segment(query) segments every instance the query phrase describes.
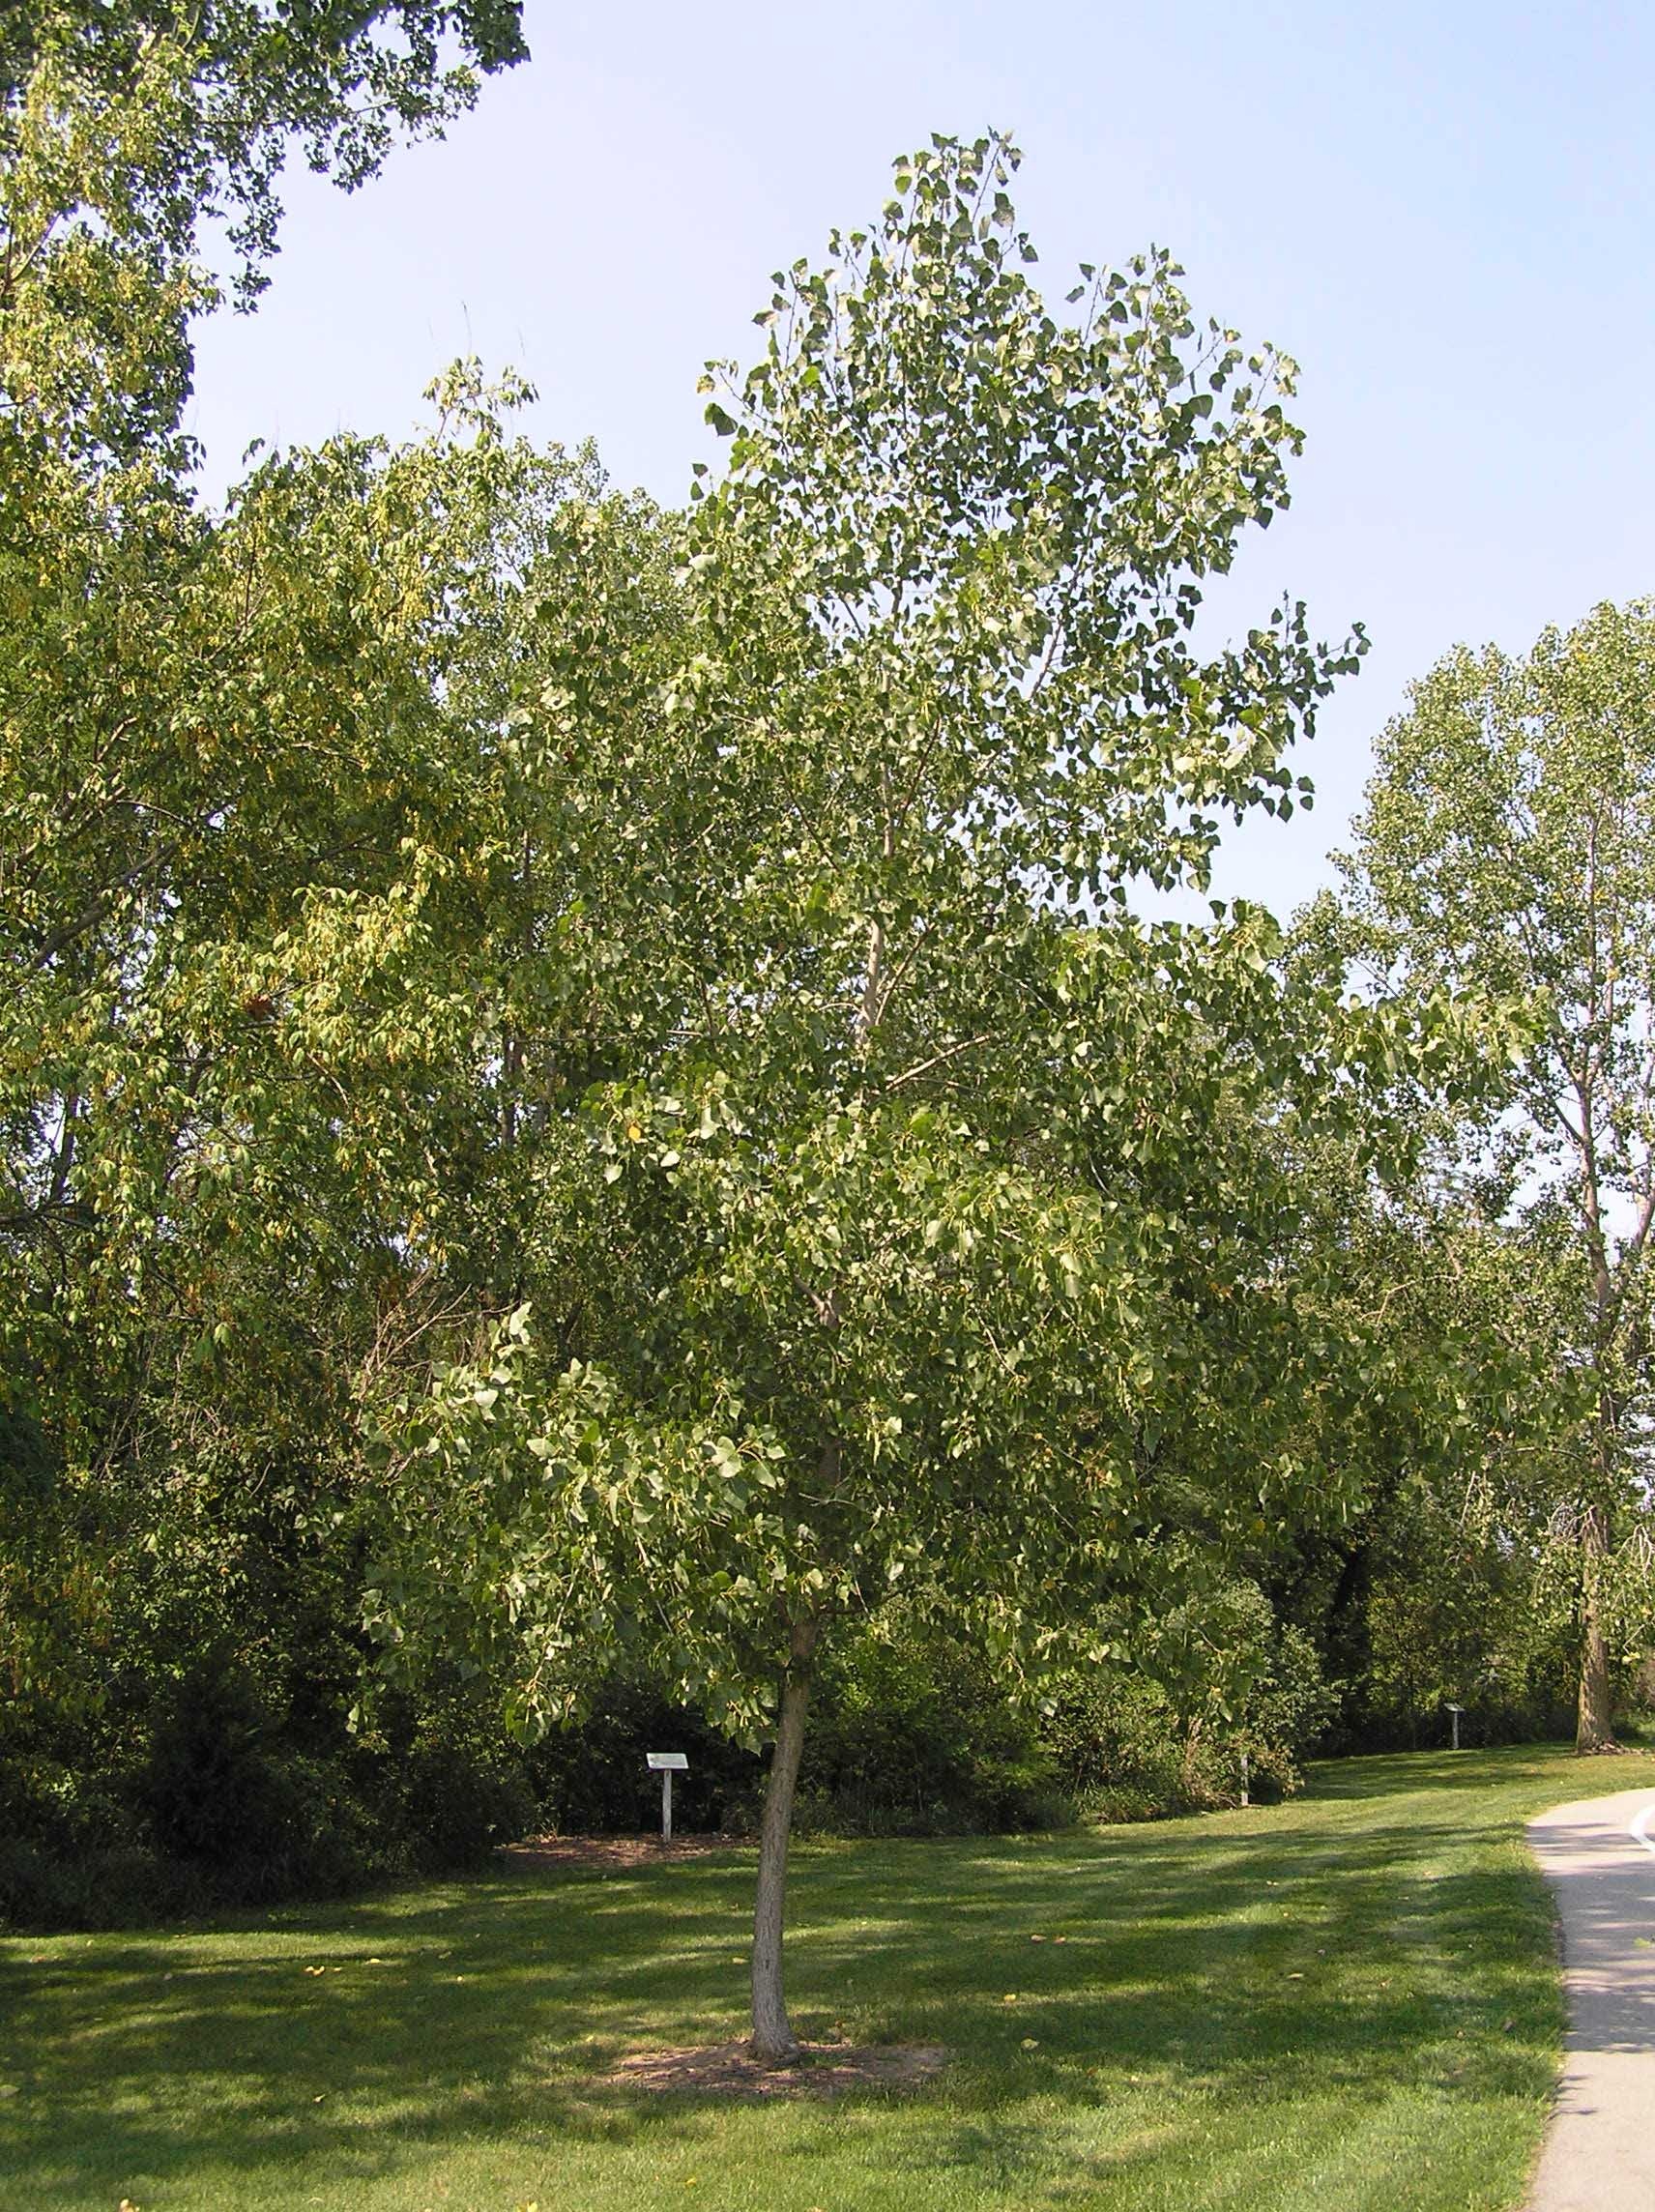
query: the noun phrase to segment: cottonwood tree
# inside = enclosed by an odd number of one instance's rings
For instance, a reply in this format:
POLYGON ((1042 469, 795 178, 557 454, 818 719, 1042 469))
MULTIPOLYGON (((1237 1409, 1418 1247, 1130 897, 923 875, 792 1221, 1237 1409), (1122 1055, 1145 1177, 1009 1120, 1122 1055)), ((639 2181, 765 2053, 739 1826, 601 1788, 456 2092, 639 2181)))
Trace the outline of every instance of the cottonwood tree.
MULTIPOLYGON (((652 664, 636 636, 669 637, 669 541, 647 504, 610 495, 590 458, 539 451, 509 436, 508 416, 464 371, 443 380, 439 429, 397 449, 353 438, 266 461, 213 521, 140 547, 64 538, 0 567, 14 593, 0 714, 17 741, 0 761, 0 965, 10 984, 0 1018, 0 1409, 41 1441, 43 1471, 17 1519, 56 1528, 69 1497, 86 1548, 57 1541, 58 1580, 30 1569, 27 1587, 65 1600, 77 1556, 129 1578, 124 1634, 134 1625, 133 1579, 158 1593, 210 1557, 187 1636, 240 1635, 221 1608, 253 1560, 268 1591, 318 1495, 350 1485, 361 1376, 412 1355, 432 1317, 451 1308, 504 1310, 522 1295, 520 1222, 539 1170, 546 1085, 515 1050, 521 1029, 565 1035, 577 1064, 595 961, 555 947, 577 897, 566 769, 529 758, 505 721, 525 645, 585 703, 590 732, 629 708, 652 664)), ((595 742, 580 801, 597 808, 595 742)))
POLYGON ((1555 1298, 1555 1324, 1532 1347, 1540 1385, 1557 1405, 1553 1531, 1574 1554, 1579 1745, 1582 1753, 1613 1748, 1609 1612, 1619 1614, 1622 1639, 1648 1632, 1625 1586, 1645 1585, 1648 1548, 1644 1484, 1648 1409, 1649 1249, 1655 1196, 1655 609, 1601 605, 1572 631, 1547 630, 1526 657, 1458 649, 1414 687, 1408 710, 1387 727, 1346 874, 1351 938, 1394 986, 1457 993, 1525 1009, 1508 1080, 1463 1131, 1480 1174, 1510 1202, 1555 1298))
MULTIPOLYGON (((257 1028, 246 1016, 227 1054, 205 1041, 238 1002, 225 973, 205 992, 182 985, 178 963, 200 983, 213 946, 226 970, 287 900, 386 889, 387 869, 363 858, 378 840, 392 855, 434 776, 418 744, 433 731, 441 623, 430 612, 476 509, 456 514, 454 452, 430 514, 402 513, 369 446, 262 472, 225 518, 198 510, 179 415, 189 385, 189 321, 217 296, 198 264, 202 223, 229 217, 249 283, 276 243, 276 172, 294 139, 351 187, 370 177, 397 133, 435 128, 472 96, 475 75, 521 53, 513 0, 399 0, 336 14, 241 0, 204 10, 23 0, 0 23, 0 970, 6 981, 0 1081, 0 1331, 31 1333, 69 1298, 89 1220, 155 1225, 158 1176, 176 1224, 178 1130, 212 1120, 200 1070, 236 1062, 257 1028), (104 1127, 125 1126, 116 1158, 98 1159, 101 1101, 104 1127), (357 769, 364 750, 375 754, 371 795, 357 769), (372 540, 383 570, 361 567, 372 540)), ((171 1231, 110 1267, 131 1294, 171 1231)), ((29 1355, 7 1378, 8 1397, 36 1372, 29 1355)))
MULTIPOLYGON (((1202 653, 1192 635, 1204 581, 1229 568, 1240 531, 1285 505, 1292 363, 1194 321, 1165 254, 1083 274, 1066 324, 1034 292, 1007 190, 1016 152, 941 139, 903 162, 880 219, 775 277, 757 365, 710 370, 710 422, 731 441, 723 476, 699 480, 685 542, 686 640, 615 863, 627 880, 646 852, 660 896, 624 949, 628 996, 616 1078, 586 1090, 538 1225, 545 1287, 482 1353, 385 1412, 392 1515, 368 1613, 392 1674, 456 1646, 508 1674, 513 1717, 528 1728, 571 1710, 597 1657, 626 1647, 732 1730, 775 1740, 762 1824, 752 1975, 754 2051, 769 2061, 797 2055, 780 1972, 786 1843, 813 1672, 835 1624, 897 1589, 1027 1657, 1143 1566, 1168 1482, 1262 1499, 1258 1468, 1218 1454, 1187 1477, 1144 1449, 1144 1428, 1179 1397, 1180 1326, 1162 1261, 1178 1233, 1146 1196, 1135 1163, 1175 1142, 1221 1142, 1202 1119, 1221 1058, 1275 990, 1268 928, 1246 914, 1204 930, 1145 930, 1125 911, 1131 883, 1203 883, 1222 817, 1295 801, 1285 753, 1350 655, 1313 645, 1300 608, 1287 604, 1232 648, 1202 653), (1139 1091, 1154 1037, 1181 1039, 1200 1070, 1181 1098, 1139 1091)), ((560 695, 561 727, 579 759, 583 716, 560 695)))
POLYGON ((657 530, 644 509, 609 498, 591 460, 529 452, 466 374, 445 380, 440 432, 395 451, 370 439, 266 459, 218 514, 198 504, 179 417, 190 377, 190 320, 217 298, 198 259, 206 221, 231 223, 249 296, 276 241, 278 161, 295 141, 348 187, 369 178, 395 136, 436 128, 521 48, 514 1, 319 11, 249 4, 189 9, 25 3, 0 20, 0 1417, 18 1471, 14 1619, 70 1622, 82 1656, 135 1620, 177 1565, 201 1599, 174 1642, 216 1634, 252 1549, 270 1565, 298 1542, 281 1503, 349 1475, 354 1380, 461 1296, 504 1309, 515 1296, 512 1181, 530 1173, 511 1035, 531 1012, 509 979, 528 936, 566 900, 544 886, 564 827, 558 792, 503 732, 523 630, 544 674, 590 700, 610 665, 648 684, 648 656, 609 638, 640 603, 659 632, 657 530))

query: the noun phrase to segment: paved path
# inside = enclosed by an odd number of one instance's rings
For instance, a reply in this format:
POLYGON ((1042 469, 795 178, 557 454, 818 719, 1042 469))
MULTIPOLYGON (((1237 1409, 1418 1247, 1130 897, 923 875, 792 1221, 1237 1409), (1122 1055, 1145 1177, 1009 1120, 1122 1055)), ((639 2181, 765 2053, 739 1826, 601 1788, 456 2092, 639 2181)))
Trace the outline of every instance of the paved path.
POLYGON ((1528 2202, 1528 2212, 1655 2212, 1655 1847, 1639 1843, 1632 1823, 1655 1810, 1655 1794, 1644 1789, 1554 1808, 1527 1824, 1528 1841, 1556 1897, 1561 1919, 1570 2023, 1559 2096, 1528 2202))

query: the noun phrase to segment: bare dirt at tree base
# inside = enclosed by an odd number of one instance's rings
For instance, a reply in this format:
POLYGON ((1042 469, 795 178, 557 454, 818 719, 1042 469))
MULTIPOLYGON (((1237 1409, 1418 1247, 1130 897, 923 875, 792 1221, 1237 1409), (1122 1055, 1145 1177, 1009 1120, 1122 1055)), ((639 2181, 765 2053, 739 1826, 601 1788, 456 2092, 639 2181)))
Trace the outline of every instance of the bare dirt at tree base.
POLYGON ((546 1835, 500 1847, 498 1856, 510 1865, 523 1868, 595 1867, 604 1871, 628 1871, 663 1861, 700 1858, 740 1848, 740 1838, 721 1835, 675 1838, 670 1844, 648 1834, 639 1836, 568 1837, 546 1835))
POLYGON ((830 2097, 847 2091, 866 2089, 907 2090, 937 2076, 947 2057, 944 2047, 931 2045, 865 2047, 828 2043, 803 2044, 798 2064, 771 2067, 754 2058, 744 2041, 716 2045, 632 2052, 601 2078, 604 2087, 640 2089, 653 2093, 686 2093, 729 2098, 772 2099, 830 2097))
MULTIPOLYGON (((804 2043, 797 2064, 771 2067, 754 2058, 744 2041, 630 2052, 595 2081, 601 2088, 735 2099, 822 2099, 856 2090, 907 2091, 939 2075, 946 2059, 944 2048, 933 2045, 855 2046, 841 2042, 804 2043)), ((667 1860, 693 1860, 742 1848, 742 1839, 727 1835, 678 1837, 670 1844, 649 1834, 619 1837, 540 1836, 499 1848, 497 1858, 518 1870, 595 1869, 604 1873, 635 1871, 667 1860)))

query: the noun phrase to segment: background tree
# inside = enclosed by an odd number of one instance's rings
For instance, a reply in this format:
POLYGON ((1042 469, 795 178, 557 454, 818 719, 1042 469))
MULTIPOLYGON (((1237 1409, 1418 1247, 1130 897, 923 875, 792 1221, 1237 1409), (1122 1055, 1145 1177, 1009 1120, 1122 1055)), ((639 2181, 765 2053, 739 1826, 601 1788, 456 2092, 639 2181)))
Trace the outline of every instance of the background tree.
POLYGON ((275 164, 296 134, 348 185, 369 176, 396 129, 424 129, 470 96, 463 53, 487 68, 513 57, 515 9, 220 10, 188 18, 137 8, 24 7, 5 12, 0 129, 0 1437, 8 1508, 0 1569, 0 1640, 13 1685, 4 1750, 77 1761, 96 1780, 125 1765, 174 1677, 209 1652, 258 1671, 272 1713, 334 1703, 356 1671, 354 1560, 318 1501, 349 1494, 358 1376, 417 1345, 430 1316, 462 1294, 507 1307, 514 1259, 501 1126, 514 1112, 501 932, 519 944, 528 781, 504 734, 521 631, 572 682, 603 652, 605 606, 647 600, 662 573, 648 511, 609 501, 591 460, 529 453, 466 375, 447 383, 440 433, 396 453, 368 440, 266 461, 218 515, 198 508, 178 420, 189 374, 189 319, 215 297, 195 259, 205 218, 234 218, 250 276, 276 241, 275 164))
POLYGON ((1313 1634, 1342 1703, 1329 1741, 1342 1749, 1410 1747, 1438 1738, 1443 1700, 1465 1703, 1477 1741, 1551 1734, 1569 1697, 1563 1616, 1557 1603, 1553 1513, 1562 1458, 1580 1414, 1580 1393, 1557 1330, 1557 1305, 1545 1257, 1517 1228, 1490 1217, 1468 1189, 1435 1179, 1441 1157, 1428 1138, 1432 1116, 1421 1106, 1414 1172, 1350 1206, 1346 1233, 1349 1296, 1368 1313, 1368 1359, 1387 1377, 1329 1441, 1358 1471, 1359 1506, 1343 1525, 1302 1526, 1257 1569, 1281 1615, 1313 1634))
MULTIPOLYGON (((42 1333, 78 1339, 83 1406, 132 1402, 131 1343, 100 1334, 99 1279, 131 1317, 155 1318, 155 1272, 175 1263, 182 1192, 230 1183, 252 1154, 242 1114, 212 1097, 206 1070, 247 1069, 276 1001, 246 970, 276 912, 388 890, 386 870, 363 857, 376 834, 406 863, 405 831, 442 779, 418 750, 438 720, 412 704, 442 659, 418 563, 435 590, 468 518, 450 505, 427 519, 372 506, 374 450, 339 448, 304 468, 270 467, 222 524, 195 509, 178 415, 189 387, 189 321, 216 296, 195 259, 202 221, 234 213, 248 276, 275 247, 276 165, 295 135, 348 186, 370 176, 397 131, 433 128, 475 89, 465 57, 491 69, 519 55, 515 6, 373 6, 340 15, 240 3, 191 12, 29 2, 0 28, 0 540, 4 836, 0 840, 0 959, 9 984, 0 1077, 7 1195, 0 1211, 8 1400, 20 1419, 36 1418, 44 1390, 42 1333), (351 607, 366 541, 392 565, 351 607), (356 773, 352 753, 376 753, 374 790, 356 773)), ((84 1441, 60 1404, 53 1432, 74 1459, 84 1441)), ((290 1195, 281 1233, 305 1216, 290 1195)))
POLYGON ((1618 1546, 1642 1573, 1643 1469, 1648 1402, 1648 1243, 1655 1211, 1655 879, 1650 860, 1655 806, 1655 615, 1638 601, 1623 609, 1602 605, 1571 632, 1547 631, 1524 661, 1460 649, 1414 687, 1408 712, 1387 727, 1346 876, 1352 938, 1391 984, 1516 1003, 1527 1009, 1533 1030, 1496 1104, 1462 1127, 1465 1141, 1545 1256, 1557 1304, 1561 1348, 1536 1344, 1536 1369, 1586 1380, 1590 1410, 1554 1438, 1564 1473, 1553 1504, 1577 1558, 1578 1747, 1586 1752, 1612 1745, 1607 1611, 1618 1546))
MULTIPOLYGON (((585 929, 565 859, 568 770, 529 772, 507 721, 527 639, 602 725, 608 689, 649 681, 637 626, 653 634, 670 601, 663 538, 648 507, 607 495, 592 464, 513 442, 472 380, 450 381, 440 431, 394 452, 358 440, 267 463, 160 582, 53 593, 0 676, 0 698, 19 743, 4 764, 9 847, 0 942, 8 973, 0 1328, 10 1414, 39 1432, 102 1572, 154 1585, 187 1554, 211 1553, 221 1571, 193 1583, 194 1632, 164 1624, 175 1649, 281 1610, 276 1557, 319 1497, 351 1483, 362 1378, 410 1356, 444 1311, 504 1312, 521 1293, 522 1220, 539 1163, 551 1036, 590 1027, 593 964, 554 957, 557 933, 585 929), (534 1022, 546 1058, 526 1068, 518 1039, 534 1022), (269 1599, 250 1605, 245 1573, 255 1560, 269 1599), (562 999, 535 996, 552 971, 562 999)), ((76 549, 57 542, 60 587, 76 549)))
POLYGON ((297 140, 309 165, 352 189, 375 174, 396 138, 435 132, 475 99, 479 75, 525 59, 518 0, 379 0, 334 9, 287 0, 12 0, 0 21, 0 426, 67 438, 83 449, 129 457, 148 441, 174 439, 190 371, 188 322, 218 296, 200 256, 203 224, 220 218, 240 264, 236 282, 245 303, 256 294, 278 237, 278 169, 297 140))

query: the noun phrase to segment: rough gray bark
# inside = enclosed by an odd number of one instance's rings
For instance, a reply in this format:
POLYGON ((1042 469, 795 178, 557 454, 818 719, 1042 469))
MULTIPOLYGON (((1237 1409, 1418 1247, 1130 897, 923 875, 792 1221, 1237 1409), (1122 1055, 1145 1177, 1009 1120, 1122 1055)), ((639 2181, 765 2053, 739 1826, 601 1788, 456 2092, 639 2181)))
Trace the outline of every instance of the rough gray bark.
POLYGON ((1576 1749, 1581 1756, 1619 1750, 1613 1733, 1609 1654, 1598 1613, 1596 1592, 1597 1567, 1609 1550, 1607 1526, 1601 1506, 1587 1508, 1581 1534, 1582 1628, 1576 1749))
POLYGON ((786 2014, 782 1954, 786 1867, 794 1798, 803 1739, 817 1635, 817 1623, 808 1621, 794 1625, 788 1669, 783 1678, 777 1736, 767 1785, 762 1822, 751 1967, 753 2030, 750 2047, 754 2056, 766 2064, 782 2065, 797 2061, 800 2049, 786 2014))

